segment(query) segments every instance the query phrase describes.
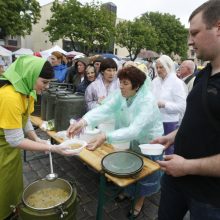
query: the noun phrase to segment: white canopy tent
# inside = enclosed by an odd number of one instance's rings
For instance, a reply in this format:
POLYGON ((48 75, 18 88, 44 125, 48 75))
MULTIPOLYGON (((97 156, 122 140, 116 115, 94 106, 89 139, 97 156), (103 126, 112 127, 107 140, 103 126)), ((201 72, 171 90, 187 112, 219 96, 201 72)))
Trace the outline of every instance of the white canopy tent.
POLYGON ((73 57, 77 55, 81 55, 84 56, 86 55, 80 52, 74 51, 69 51, 71 52, 67 52, 66 55, 66 56, 73 57))
POLYGON ((4 68, 7 69, 7 68, 12 62, 12 52, 1 46, 0 47, 0 58, 1 60, 4 64, 5 65, 4 68))
POLYGON ((25 48, 21 48, 17 50, 12 53, 14 55, 17 57, 21 56, 22 55, 33 55, 33 51, 31 49, 25 48))
POLYGON ((9 57, 12 56, 12 52, 9 50, 8 50, 5 48, 1 46, 0 47, 0 56, 8 57, 9 55, 9 57))
POLYGON ((43 58, 48 59, 49 56, 51 56, 51 53, 55 51, 57 51, 61 52, 61 53, 66 55, 67 52, 61 48, 57 45, 55 45, 55 46, 47 50, 41 51, 40 53, 43 58))

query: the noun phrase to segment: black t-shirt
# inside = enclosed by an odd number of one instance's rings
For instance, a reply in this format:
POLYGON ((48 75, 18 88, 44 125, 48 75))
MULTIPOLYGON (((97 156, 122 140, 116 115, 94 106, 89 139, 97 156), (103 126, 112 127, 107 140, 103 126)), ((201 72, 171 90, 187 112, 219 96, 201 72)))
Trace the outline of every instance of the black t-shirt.
MULTIPOLYGON (((175 139, 175 149, 174 153, 189 159, 201 158, 215 155, 220 153, 220 73, 218 73, 213 76, 209 77, 207 89, 207 102, 210 112, 219 125, 219 129, 217 129, 209 119, 207 113, 205 112, 202 100, 202 87, 204 79, 204 75, 211 71, 211 67, 209 64, 205 69, 200 72, 195 81, 193 89, 187 98, 187 105, 185 114, 175 139)), ((212 204, 215 206, 220 207, 220 178, 217 177, 194 176, 191 175, 172 179, 178 183, 181 188, 195 199, 199 201, 212 204)))

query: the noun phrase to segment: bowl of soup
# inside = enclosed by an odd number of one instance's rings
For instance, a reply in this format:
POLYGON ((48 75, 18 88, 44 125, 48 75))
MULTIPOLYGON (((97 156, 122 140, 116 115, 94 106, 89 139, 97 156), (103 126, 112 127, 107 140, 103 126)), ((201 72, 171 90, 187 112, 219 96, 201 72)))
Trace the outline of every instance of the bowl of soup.
POLYGON ((64 141, 61 145, 64 146, 66 146, 70 148, 65 151, 67 151, 78 154, 83 150, 83 148, 87 146, 87 142, 83 140, 75 139, 72 139, 64 141))

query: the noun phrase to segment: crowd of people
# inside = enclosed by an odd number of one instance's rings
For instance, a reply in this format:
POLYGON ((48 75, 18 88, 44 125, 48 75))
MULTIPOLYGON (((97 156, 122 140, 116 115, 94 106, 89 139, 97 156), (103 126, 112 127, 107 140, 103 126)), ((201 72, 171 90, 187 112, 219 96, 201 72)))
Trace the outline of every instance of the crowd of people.
MULTIPOLYGON (((67 156, 75 155, 66 150, 68 146, 54 146, 39 138, 34 131, 30 118, 33 108, 36 95, 49 88, 50 81, 54 78, 60 83, 67 83, 72 85, 73 91, 84 95, 87 108, 87 112, 78 122, 74 123, 67 128, 68 137, 73 137, 87 126, 94 128, 106 120, 113 119, 115 123, 113 131, 102 132, 88 142, 87 149, 93 151, 105 142, 110 144, 123 141, 129 142, 131 151, 140 153, 139 144, 149 143, 153 144, 157 143, 165 145, 165 155, 152 156, 145 155, 150 159, 159 163, 161 169, 139 181, 136 201, 133 213, 129 211, 128 216, 137 217, 141 212, 145 198, 161 190, 161 196, 158 216, 158 220, 182 219, 189 209, 191 219, 210 219, 215 220, 220 219, 220 134, 220 118, 218 113, 220 109, 219 95, 220 87, 220 38, 220 0, 209 0, 193 11, 189 19, 190 24, 188 44, 193 47, 198 58, 209 62, 206 67, 196 74, 196 64, 191 60, 184 60, 177 69, 174 62, 168 55, 162 55, 155 60, 154 74, 148 71, 147 66, 131 61, 125 62, 121 67, 113 58, 104 58, 100 55, 91 57, 81 56, 76 56, 68 63, 66 57, 58 51, 53 51, 48 60, 35 56, 21 56, 12 63, 7 70, 2 69, 0 64, 0 192, 0 219, 9 219, 11 212, 10 205, 19 203, 23 189, 22 166, 20 150, 52 151, 67 156)), ((128 197, 134 198, 134 186, 131 185, 118 195, 117 200, 123 200, 128 197)))

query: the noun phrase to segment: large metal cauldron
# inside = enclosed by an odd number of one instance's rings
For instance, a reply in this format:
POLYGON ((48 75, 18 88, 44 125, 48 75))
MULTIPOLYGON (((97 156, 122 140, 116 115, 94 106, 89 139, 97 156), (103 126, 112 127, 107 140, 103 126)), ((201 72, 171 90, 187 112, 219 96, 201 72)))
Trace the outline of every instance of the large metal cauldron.
POLYGON ((42 120, 46 120, 46 111, 47 99, 48 93, 49 95, 48 91, 44 91, 41 96, 41 118, 42 120))
POLYGON ((42 120, 47 120, 54 119, 54 112, 55 104, 56 94, 66 91, 66 93, 73 93, 73 87, 71 84, 63 83, 58 83, 55 81, 50 83, 50 88, 46 91, 43 92, 41 98, 41 116, 42 120))
POLYGON ((55 118, 56 101, 56 96, 59 94, 73 94, 73 91, 71 90, 59 90, 61 89, 54 91, 47 91, 49 92, 47 96, 46 113, 46 119, 47 121, 55 118))
MULTIPOLYGON (((48 94, 48 90, 44 91, 43 92, 41 95, 41 102, 40 106, 41 108, 40 112, 41 118, 42 120, 46 120, 46 111, 47 101, 47 97, 49 93, 48 94)), ((57 79, 52 79, 49 85, 49 90, 51 90, 55 91, 59 86, 58 82, 57 84, 57 79)))
POLYGON ((23 193, 22 202, 18 207, 18 210, 19 220, 58 220, 62 219, 67 220, 75 220, 76 218, 77 205, 76 188, 71 186, 69 182, 63 179, 58 178, 54 181, 49 181, 45 179, 43 179, 36 181, 32 183, 26 187, 23 193), (44 208, 38 209, 30 206, 27 202, 27 200, 28 196, 39 190, 45 188, 49 188, 47 187, 51 188, 56 187, 54 188, 59 188, 63 189, 69 193, 68 198, 62 203, 48 208, 44 208))
POLYGON ((84 115, 86 111, 86 107, 84 97, 85 96, 77 93, 73 93, 75 94, 58 94, 57 97, 56 101, 55 118, 55 130, 58 131, 66 130, 68 128, 69 124, 71 118, 75 119, 79 119, 80 118, 84 115))
POLYGON ((37 95, 37 100, 34 104, 34 112, 31 114, 35 116, 40 116, 41 114, 41 95, 37 95))

